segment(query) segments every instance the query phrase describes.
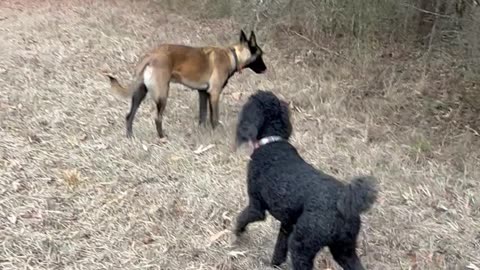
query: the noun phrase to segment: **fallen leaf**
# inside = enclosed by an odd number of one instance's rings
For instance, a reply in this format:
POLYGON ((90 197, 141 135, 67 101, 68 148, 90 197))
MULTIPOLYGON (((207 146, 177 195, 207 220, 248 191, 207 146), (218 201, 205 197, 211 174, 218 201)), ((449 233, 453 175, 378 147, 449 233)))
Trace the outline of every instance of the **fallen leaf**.
POLYGON ((246 256, 244 255, 248 252, 244 251, 230 251, 228 254, 228 256, 236 258, 239 256, 246 256))
POLYGON ((224 235, 228 233, 230 231, 228 230, 224 230, 222 231, 221 231, 209 237, 209 242, 207 246, 207 247, 214 243, 215 242, 219 239, 224 235))
POLYGON ((240 92, 236 92, 231 94, 233 100, 240 101, 242 97, 242 93, 240 92))
POLYGON ((228 211, 226 211, 222 213, 222 218, 225 220, 231 221, 233 220, 229 217, 228 217, 227 213, 228 215, 228 211))
POLYGON ((29 136, 28 139, 30 143, 41 143, 41 139, 38 136, 34 134, 34 135, 29 136))
POLYGON ((173 161, 177 161, 183 159, 181 157, 177 156, 172 156, 171 159, 173 161))
POLYGON ((21 215, 22 218, 31 219, 42 219, 42 214, 35 211, 31 212, 28 212, 21 215))
POLYGON ((16 216, 12 214, 13 215, 8 216, 7 219, 13 224, 15 224, 17 220, 17 217, 16 216))
POLYGON ((141 241, 145 244, 149 244, 155 241, 150 237, 146 237, 141 241))
POLYGON ((108 148, 108 145, 103 144, 99 144, 95 146, 96 148, 96 150, 104 150, 108 148))
POLYGON ((20 182, 18 181, 14 181, 12 184, 12 188, 14 192, 18 192, 21 188, 22 187, 20 182))
POLYGON ((201 145, 193 152, 196 154, 200 154, 207 151, 215 146, 214 144, 210 144, 210 145, 203 147, 205 146, 201 145))
POLYGON ((82 141, 85 141, 88 137, 89 136, 85 133, 82 133, 79 138, 81 142, 82 141))
POLYGON ((76 187, 80 184, 81 180, 80 172, 75 169, 71 170, 65 170, 63 173, 63 178, 67 185, 67 186, 72 187, 76 187))
POLYGON ((472 263, 469 263, 466 267, 467 269, 472 270, 480 270, 480 268, 472 263))
POLYGON ((449 210, 446 206, 440 204, 438 205, 437 206, 437 210, 444 211, 445 211, 445 212, 449 210))

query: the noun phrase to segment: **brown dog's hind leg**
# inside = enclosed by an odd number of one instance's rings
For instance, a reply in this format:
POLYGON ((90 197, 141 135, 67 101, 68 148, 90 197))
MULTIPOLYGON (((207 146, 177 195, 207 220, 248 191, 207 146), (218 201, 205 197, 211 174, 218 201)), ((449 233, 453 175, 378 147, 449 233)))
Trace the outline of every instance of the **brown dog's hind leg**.
POLYGON ((160 139, 165 137, 165 135, 163 131, 162 124, 163 114, 165 110, 167 99, 166 97, 159 98, 161 99, 156 100, 157 114, 157 118, 156 116, 155 122, 157 133, 160 139))
POLYGON ((206 122, 207 114, 207 109, 209 97, 209 93, 207 91, 203 90, 198 90, 199 96, 199 125, 204 126, 206 122))
POLYGON ((131 108, 129 112, 126 117, 126 136, 130 139, 133 135, 133 121, 135 117, 135 115, 140 105, 144 99, 147 93, 147 88, 142 82, 135 91, 132 97, 131 106, 131 108))
POLYGON ((155 73, 153 75, 154 83, 149 85, 148 84, 149 90, 156 104, 157 112, 155 122, 157 133, 160 139, 165 137, 162 125, 163 120, 163 116, 167 103, 169 88, 170 73, 167 71, 163 72, 155 73))

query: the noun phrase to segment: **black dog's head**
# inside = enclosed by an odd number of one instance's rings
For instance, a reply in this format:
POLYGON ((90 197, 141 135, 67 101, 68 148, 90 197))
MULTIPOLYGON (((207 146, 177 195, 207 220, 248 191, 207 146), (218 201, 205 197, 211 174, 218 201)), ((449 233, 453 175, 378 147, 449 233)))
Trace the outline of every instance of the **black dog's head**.
POLYGON ((247 59, 242 59, 245 61, 244 68, 249 68, 253 71, 258 74, 263 73, 267 70, 267 68, 262 58, 263 52, 259 45, 258 45, 256 41, 256 37, 253 31, 252 31, 249 39, 248 40, 243 30, 241 30, 240 39, 240 43, 245 45, 249 52, 247 59))
POLYGON ((279 136, 286 140, 288 140, 292 132, 292 126, 290 120, 290 114, 287 102, 281 100, 270 91, 265 91, 259 90, 250 96, 248 100, 243 106, 238 119, 236 134, 236 148, 244 143, 250 143, 255 142, 262 138, 269 136, 279 136))

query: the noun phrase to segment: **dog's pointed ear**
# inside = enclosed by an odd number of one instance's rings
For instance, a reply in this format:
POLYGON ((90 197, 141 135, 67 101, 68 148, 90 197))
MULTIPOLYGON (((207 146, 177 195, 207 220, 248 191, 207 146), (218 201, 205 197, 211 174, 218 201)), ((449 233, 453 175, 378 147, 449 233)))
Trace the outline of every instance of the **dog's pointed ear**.
POLYGON ((256 41, 256 37, 254 31, 252 30, 250 35, 249 44, 252 47, 256 47, 257 43, 256 41))
POLYGON ((245 43, 248 42, 245 32, 244 32, 242 28, 240 35, 240 41, 241 43, 245 43))

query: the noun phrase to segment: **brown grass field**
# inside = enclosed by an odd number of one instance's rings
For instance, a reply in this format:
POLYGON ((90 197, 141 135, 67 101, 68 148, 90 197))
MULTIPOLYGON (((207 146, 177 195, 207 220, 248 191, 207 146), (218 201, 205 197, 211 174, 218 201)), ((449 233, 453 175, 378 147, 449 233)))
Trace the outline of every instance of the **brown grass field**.
MULTIPOLYGON (((278 36, 276 43, 259 33, 257 38, 264 51, 269 70, 266 75, 257 75, 250 71, 235 75, 225 89, 221 102, 221 127, 216 130, 198 128, 198 94, 179 86, 172 86, 164 123, 168 140, 157 139, 153 121, 153 102, 149 98, 141 107, 134 124, 135 140, 126 140, 124 118, 131 103, 113 95, 102 72, 112 72, 125 84, 131 77, 134 64, 145 50, 162 41, 195 45, 225 45, 237 40, 240 26, 229 20, 195 20, 165 12, 160 5, 149 1, 20 1, 2 0, 0 8, 0 269, 271 269, 268 265, 279 225, 273 218, 250 226, 245 238, 236 243, 230 231, 237 215, 247 201, 245 180, 248 157, 242 152, 233 153, 231 147, 237 114, 244 101, 257 88, 271 90, 291 101, 294 132, 292 142, 307 161, 328 173, 346 180, 359 173, 373 173, 380 181, 380 197, 374 208, 364 216, 358 247, 361 259, 368 269, 479 269, 480 265, 480 161, 478 129, 454 119, 462 109, 445 107, 433 112, 417 101, 430 88, 443 89, 452 85, 446 80, 426 74, 411 61, 391 60, 366 61, 354 67, 327 58, 310 64, 312 50, 295 35, 278 36), (403 66, 411 76, 398 72, 403 66), (296 51, 287 44, 297 44, 296 51)), ((316 269, 338 269, 326 249, 318 255, 316 269)), ((440 62, 438 71, 447 65, 440 62)))

